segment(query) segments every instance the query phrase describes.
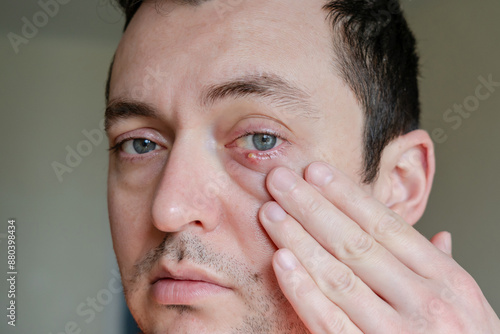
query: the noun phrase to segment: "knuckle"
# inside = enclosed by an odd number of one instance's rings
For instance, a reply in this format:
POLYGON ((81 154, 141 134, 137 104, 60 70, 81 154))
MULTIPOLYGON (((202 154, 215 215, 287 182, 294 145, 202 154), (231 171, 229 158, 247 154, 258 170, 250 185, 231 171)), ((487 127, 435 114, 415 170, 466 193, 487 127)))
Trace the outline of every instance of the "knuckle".
POLYGON ((314 198, 313 199, 312 197, 307 200, 306 207, 309 213, 316 215, 323 215, 324 209, 320 202, 314 198))
POLYGON ((402 334, 404 333, 406 334, 408 332, 405 332, 405 326, 402 320, 399 316, 394 316, 389 319, 386 324, 389 333, 398 333, 402 334))
POLYGON ((329 223, 336 220, 337 218, 336 214, 334 210, 330 204, 322 202, 321 200, 315 199, 309 199, 304 208, 302 214, 307 217, 314 217, 315 220, 325 223, 329 223))
POLYGON ((477 287, 477 284, 473 277, 466 271, 462 268, 454 268, 453 270, 449 270, 447 274, 447 282, 450 288, 455 291, 462 292, 468 291, 477 287))
POLYGON ((421 333, 426 333, 428 329, 429 325, 428 319, 419 312, 413 312, 409 317, 407 321, 407 324, 405 329, 402 333, 406 334, 421 333))
POLYGON ((303 251, 307 249, 309 244, 307 236, 303 231, 297 229, 296 226, 289 226, 293 223, 282 224, 284 228, 281 231, 283 239, 285 244, 299 252, 303 251))
POLYGON ((404 232, 406 225, 401 222, 399 218, 396 213, 392 212, 384 212, 376 221, 374 229, 375 235, 383 237, 386 236, 392 236, 400 234, 404 232))
POLYGON ((337 186, 341 187, 340 191, 339 192, 339 203, 344 207, 349 204, 355 206, 353 207, 358 207, 360 206, 363 199, 356 195, 353 191, 347 184, 341 183, 337 186))
POLYGON ((328 252, 324 248, 318 245, 311 247, 310 245, 308 248, 306 257, 303 261, 303 266, 310 272, 315 271, 319 268, 325 264, 328 259, 328 252))
POLYGON ((347 333, 346 318, 341 312, 337 311, 328 310, 322 317, 323 320, 321 324, 322 326, 322 332, 327 333, 338 334, 342 334, 347 333))
POLYGON ((426 321, 426 323, 432 326, 444 326, 440 332, 455 333, 461 333, 462 331, 458 329, 462 326, 462 323, 458 312, 453 303, 448 303, 441 298, 436 296, 426 298, 426 303, 421 308, 423 312, 422 316, 426 321))
POLYGON ((445 286, 442 287, 440 293, 440 298, 445 302, 449 304, 450 304, 454 303, 457 299, 457 296, 455 292, 450 289, 450 287, 445 285, 445 286))
POLYGON ((451 287, 457 297, 462 300, 467 300, 474 305, 481 305, 484 300, 484 296, 482 292, 474 278, 468 273, 464 270, 460 270, 452 279, 451 287))
POLYGON ((443 316, 447 311, 449 309, 449 305, 446 304, 444 300, 439 297, 432 297, 426 302, 427 310, 430 316, 435 317, 443 317, 443 316))
POLYGON ((309 197, 306 201, 304 209, 306 214, 315 217, 322 219, 322 220, 326 218, 329 214, 328 213, 328 209, 321 201, 316 198, 312 197, 309 197))
POLYGON ((470 291, 474 291, 478 290, 478 285, 474 278, 468 273, 464 271, 463 271, 461 275, 457 275, 456 283, 458 288, 463 290, 470 291))
POLYGON ((328 276, 328 278, 326 282, 328 290, 334 290, 335 292, 339 292, 343 294, 353 294, 356 284, 356 277, 352 270, 340 269, 342 270, 336 270, 328 276))
MULTIPOLYGON (((457 333, 461 331, 449 331, 455 324, 460 324, 460 320, 458 316, 459 312, 457 312, 457 301, 451 301, 447 298, 443 298, 442 293, 441 295, 437 289, 433 291, 421 291, 419 294, 420 298, 419 303, 419 308, 420 312, 418 321, 415 321, 416 324, 426 325, 422 327, 445 325, 446 329, 439 332, 453 333, 457 333)), ((425 332, 425 328, 421 328, 421 332, 425 332)))
POLYGON ((304 279, 304 277, 299 277, 301 278, 297 278, 295 289, 295 293, 297 300, 302 300, 314 294, 314 291, 316 287, 316 286, 313 280, 304 279))
POLYGON ((304 191, 303 187, 299 186, 297 186, 288 193, 288 197, 293 201, 296 203, 300 203, 305 201, 307 202, 311 201, 309 200, 311 199, 304 196, 304 191))
POLYGON ((344 258, 354 259, 358 259, 369 254, 374 251, 375 244, 373 238, 364 232, 358 232, 358 233, 349 238, 347 238, 344 244, 343 255, 344 258))

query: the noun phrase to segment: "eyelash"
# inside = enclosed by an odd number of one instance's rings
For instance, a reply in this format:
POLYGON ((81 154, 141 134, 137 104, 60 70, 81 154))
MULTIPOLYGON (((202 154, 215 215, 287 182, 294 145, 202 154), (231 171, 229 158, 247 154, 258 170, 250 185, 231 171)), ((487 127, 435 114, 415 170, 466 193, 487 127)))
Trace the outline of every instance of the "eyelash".
POLYGON ((273 130, 257 130, 253 131, 245 130, 244 132, 235 139, 235 141, 246 136, 258 134, 264 134, 268 135, 275 136, 285 141, 287 141, 286 140, 283 135, 273 130))
MULTIPOLYGON (((248 136, 259 134, 263 134, 267 135, 274 136, 282 140, 284 143, 289 144, 289 142, 285 136, 281 133, 277 131, 271 130, 252 130, 254 131, 245 130, 242 134, 237 137, 232 143, 236 142, 237 140, 242 138, 248 136)), ((279 153, 281 150, 272 149, 268 151, 256 151, 251 153, 255 155, 255 159, 263 160, 272 158, 279 153)), ((124 143, 130 140, 138 139, 139 137, 132 136, 128 136, 119 141, 119 142, 107 150, 113 154, 118 154, 124 143)), ((157 145, 159 144, 155 142, 157 145)))
POLYGON ((279 132, 274 130, 246 130, 234 140, 233 143, 237 141, 237 140, 246 136, 254 135, 259 134, 263 134, 267 135, 274 136, 282 140, 284 143, 276 148, 266 151, 260 151, 256 150, 251 152, 254 156, 253 158, 246 156, 246 158, 253 160, 257 159, 258 160, 265 160, 273 158, 277 155, 281 153, 283 144, 287 144, 291 143, 287 140, 286 136, 279 132))
POLYGON ((130 136, 123 139, 116 144, 112 147, 108 149, 108 151, 114 153, 112 154, 117 154, 118 152, 122 147, 125 142, 129 140, 138 139, 137 137, 130 136))

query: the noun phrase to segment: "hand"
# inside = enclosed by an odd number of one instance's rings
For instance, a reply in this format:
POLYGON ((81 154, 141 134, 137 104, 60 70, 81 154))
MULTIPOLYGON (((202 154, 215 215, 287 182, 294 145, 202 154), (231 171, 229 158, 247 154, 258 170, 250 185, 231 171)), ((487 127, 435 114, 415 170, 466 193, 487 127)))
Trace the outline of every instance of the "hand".
POLYGON ((339 171, 324 163, 313 163, 305 171, 305 180, 287 168, 281 167, 274 169, 267 177, 267 187, 276 202, 268 202, 260 210, 259 217, 268 234, 279 248, 273 259, 273 267, 282 291, 306 326, 313 333, 440 333, 500 333, 500 321, 472 277, 451 258, 451 240, 446 232, 438 234, 430 242, 394 212, 370 196, 339 171))

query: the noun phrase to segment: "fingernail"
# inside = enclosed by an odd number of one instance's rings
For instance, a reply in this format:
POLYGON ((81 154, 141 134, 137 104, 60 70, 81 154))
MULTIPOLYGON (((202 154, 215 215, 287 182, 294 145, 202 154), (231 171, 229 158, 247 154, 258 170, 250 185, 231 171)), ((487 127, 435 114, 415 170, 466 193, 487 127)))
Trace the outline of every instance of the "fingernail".
POLYGON ((282 249, 278 251, 277 258, 277 263, 280 268, 284 271, 294 270, 297 266, 297 262, 294 256, 289 249, 282 249))
POLYGON ((288 192, 290 191, 295 187, 296 183, 296 178, 294 174, 292 172, 285 168, 280 168, 275 171, 275 172, 273 176, 272 182, 275 188, 280 191, 284 192, 288 192))
POLYGON ((275 202, 270 202, 265 209, 265 216, 272 222, 279 222, 284 221, 287 215, 285 211, 282 209, 280 205, 275 202))
POLYGON ((328 168, 325 164, 321 163, 314 163, 309 167, 308 171, 310 181, 319 187, 322 187, 331 182, 333 178, 333 174, 330 168, 328 168))

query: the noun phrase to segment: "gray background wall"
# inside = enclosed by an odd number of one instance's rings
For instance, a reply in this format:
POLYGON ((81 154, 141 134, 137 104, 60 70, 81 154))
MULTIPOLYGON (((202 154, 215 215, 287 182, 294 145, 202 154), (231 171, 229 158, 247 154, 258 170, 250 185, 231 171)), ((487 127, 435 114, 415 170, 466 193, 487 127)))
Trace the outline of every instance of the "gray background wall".
MULTIPOLYGON (((7 327, 5 314, 0 322, 0 333, 61 333, 72 321, 85 333, 122 333, 123 299, 109 284, 114 282, 113 270, 116 266, 111 244, 106 208, 106 192, 107 144, 105 140, 85 148, 81 142, 86 139, 83 130, 98 132, 104 106, 103 92, 108 65, 121 35, 122 18, 107 0, 67 1, 46 24, 15 53, 7 37, 9 31, 22 35, 23 16, 31 20, 41 9, 35 0, 3 1, 0 17, 0 246, 0 277, 6 273, 6 225, 9 218, 17 218, 18 264, 17 328, 7 327), (54 161, 65 163, 68 148, 77 149, 78 145, 90 153, 69 173, 63 174, 60 183, 51 165, 54 161), (89 315, 81 316, 76 308, 95 297, 100 310, 92 320, 89 315)), ((427 238, 444 229, 453 233, 454 256, 476 279, 496 311, 500 313, 500 291, 497 284, 500 280, 500 189, 499 123, 500 86, 459 124, 444 121, 445 112, 454 105, 472 101, 481 76, 500 82, 500 23, 500 2, 495 0, 471 1, 402 0, 409 22, 417 37, 422 61, 421 87, 424 128, 431 132, 441 128, 436 147, 438 169, 427 213, 417 227, 427 238)), ((3 278, 0 282, 0 305, 7 305, 6 282, 3 278)))

